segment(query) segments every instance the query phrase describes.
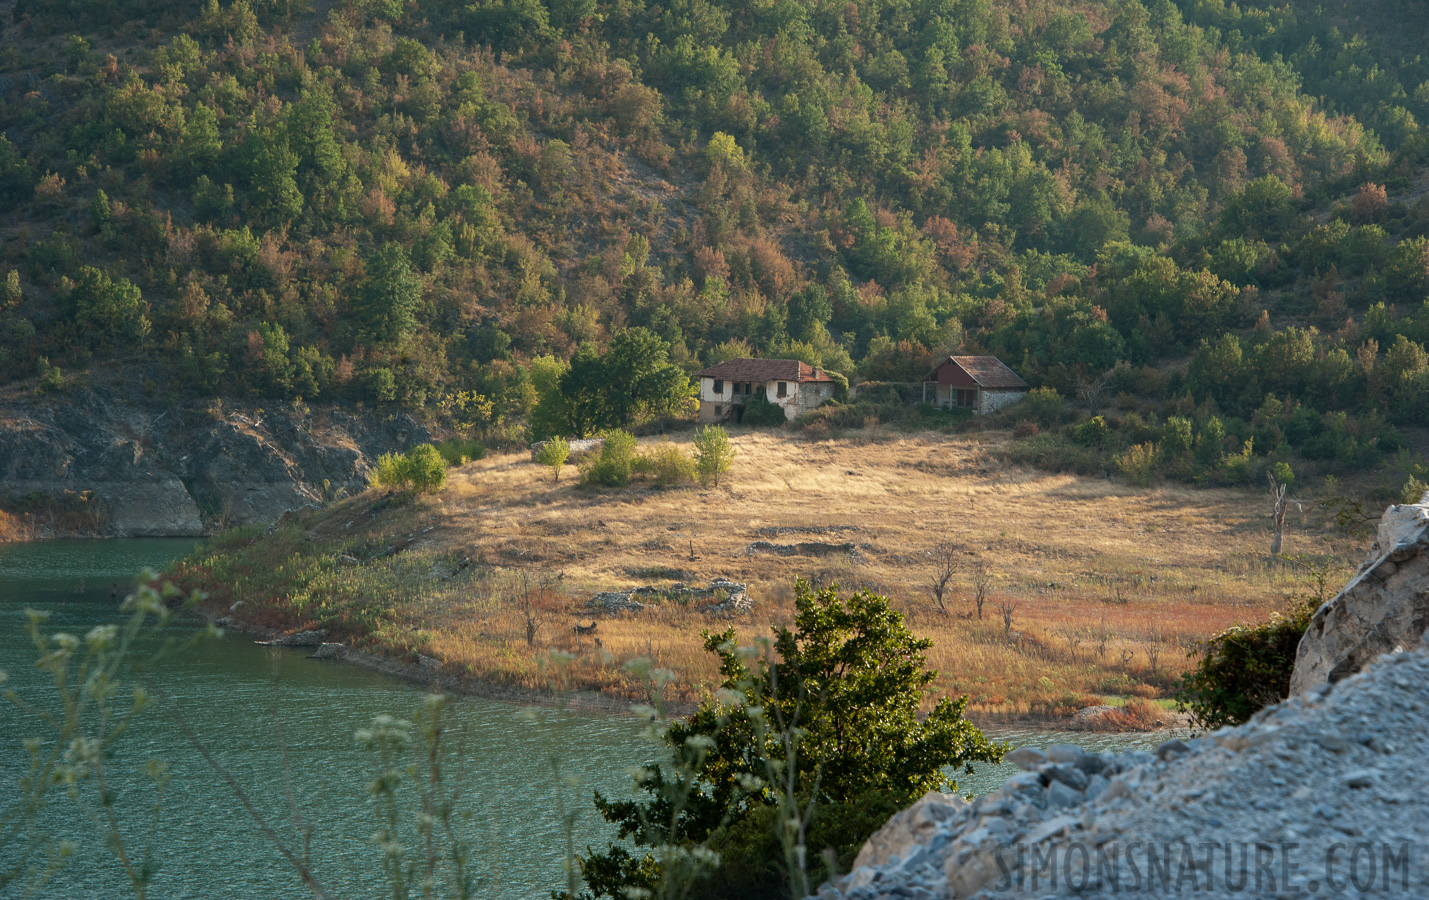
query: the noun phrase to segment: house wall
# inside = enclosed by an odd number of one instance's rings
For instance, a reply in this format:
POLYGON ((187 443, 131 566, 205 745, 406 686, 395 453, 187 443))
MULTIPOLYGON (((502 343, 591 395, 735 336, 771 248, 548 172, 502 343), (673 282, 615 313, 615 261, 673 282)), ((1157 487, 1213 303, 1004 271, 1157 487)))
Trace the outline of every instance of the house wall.
MULTIPOLYGON (((786 419, 791 420, 817 407, 833 396, 834 385, 829 382, 800 383, 795 381, 786 381, 788 396, 781 398, 777 397, 778 380, 754 384, 763 386, 766 398, 783 410, 786 419)), ((746 394, 732 394, 732 382, 725 381, 723 394, 715 394, 713 390, 713 378, 700 378, 698 422, 708 424, 734 419, 732 406, 743 406, 746 394)))
POLYGON ((791 419, 817 408, 825 402, 833 397, 835 384, 829 382, 808 382, 799 386, 798 399, 795 408, 791 411, 786 408, 786 415, 791 419))
POLYGON ((731 402, 732 392, 732 382, 727 381, 723 383, 724 392, 718 395, 713 392, 715 378, 700 378, 699 400, 702 404, 706 402, 727 404, 731 402))
POLYGON ((983 391, 981 395, 981 404, 979 412, 985 414, 994 412, 1020 401, 1026 394, 1026 390, 1004 390, 1000 391, 983 391))
POLYGON ((943 364, 939 366, 935 373, 938 384, 945 387, 950 386, 966 389, 977 388, 978 384, 970 375, 952 360, 945 360, 943 364))

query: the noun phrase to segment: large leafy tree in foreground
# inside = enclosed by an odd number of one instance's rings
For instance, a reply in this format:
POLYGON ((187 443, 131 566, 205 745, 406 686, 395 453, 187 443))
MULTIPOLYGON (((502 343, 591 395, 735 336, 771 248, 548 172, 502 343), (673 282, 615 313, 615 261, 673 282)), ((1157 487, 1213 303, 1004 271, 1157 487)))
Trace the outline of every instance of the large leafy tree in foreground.
MULTIPOLYGON (((671 877, 671 861, 718 854, 723 863, 697 880, 696 893, 729 897, 779 894, 785 879, 772 862, 780 857, 777 831, 792 813, 808 820, 799 854, 810 861, 832 848, 842 867, 889 814, 930 790, 957 790, 946 769, 972 771, 972 762, 997 762, 1006 748, 991 742, 963 716, 966 698, 942 698, 927 716, 918 719, 926 689, 938 674, 923 667, 931 641, 915 637, 886 598, 863 590, 841 599, 836 588, 815 590, 802 580, 797 583, 794 629, 779 626, 765 652, 737 647, 735 629, 706 636, 706 649, 720 658, 722 688, 689 718, 672 724, 662 734, 672 762, 644 768, 637 782, 647 798, 617 802, 596 794, 596 804, 605 818, 620 827, 620 836, 657 853, 637 858, 618 845, 580 860, 591 894, 618 897, 629 887, 654 890, 671 877)), ((815 862, 806 880, 816 884, 824 863, 815 862)))

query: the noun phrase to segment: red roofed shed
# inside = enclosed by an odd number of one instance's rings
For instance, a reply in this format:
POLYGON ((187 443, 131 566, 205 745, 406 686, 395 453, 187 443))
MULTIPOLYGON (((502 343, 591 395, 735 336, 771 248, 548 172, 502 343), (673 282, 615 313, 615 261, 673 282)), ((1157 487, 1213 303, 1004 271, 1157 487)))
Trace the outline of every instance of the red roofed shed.
POLYGON ((1022 399, 1029 387, 1025 381, 997 358, 990 356, 949 356, 923 378, 923 398, 925 402, 944 408, 968 408, 979 414, 989 413, 1022 399))

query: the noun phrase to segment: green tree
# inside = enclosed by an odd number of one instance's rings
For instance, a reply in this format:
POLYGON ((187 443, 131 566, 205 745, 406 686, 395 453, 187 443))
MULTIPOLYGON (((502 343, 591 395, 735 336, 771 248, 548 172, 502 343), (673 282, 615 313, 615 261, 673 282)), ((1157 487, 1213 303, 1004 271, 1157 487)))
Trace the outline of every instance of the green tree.
POLYGON ((112 279, 101 270, 91 267, 82 267, 70 293, 70 301, 74 305, 76 318, 92 347, 115 348, 141 344, 151 331, 151 323, 147 316, 147 305, 143 300, 139 289, 125 278, 112 279))
POLYGON ((657 335, 645 328, 631 328, 614 337, 602 363, 604 374, 601 383, 608 426, 625 427, 638 418, 675 414, 693 396, 690 380, 683 370, 669 362, 668 347, 657 335))
POLYGON ((431 444, 421 444, 408 451, 403 460, 403 468, 406 479, 418 493, 437 494, 444 488, 447 477, 447 464, 440 451, 431 444))
MULTIPOLYGON (((863 590, 841 599, 835 587, 815 591, 803 580, 796 583, 795 627, 776 626, 770 654, 751 669, 750 654, 736 646, 736 630, 705 634, 705 648, 720 660, 721 689, 689 718, 669 725, 663 739, 675 763, 646 765, 638 781, 648 800, 612 801, 597 793, 596 807, 639 848, 706 845, 727 857, 712 894, 733 893, 732 886, 763 878, 767 856, 741 854, 740 849, 769 837, 777 791, 767 780, 770 761, 791 766, 800 803, 811 801, 824 812, 808 836, 807 858, 816 859, 825 847, 833 847, 843 866, 883 819, 860 814, 867 803, 895 810, 932 789, 957 790, 943 768, 971 770, 971 763, 1000 761, 1006 746, 989 742, 963 715, 966 699, 942 698, 925 718, 918 715, 925 693, 938 674, 923 667, 930 640, 916 638, 886 598, 863 590)), ((620 897, 622 888, 651 888, 663 865, 653 856, 636 857, 616 845, 581 859, 582 872, 594 895, 620 897)))
POLYGON ((569 429, 565 399, 560 389, 560 380, 568 368, 564 363, 550 356, 540 356, 531 360, 527 370, 530 386, 536 397, 536 403, 531 409, 529 420, 530 439, 540 441, 553 437, 567 434, 569 429))
POLYGON ((569 442, 565 438, 558 436, 554 436, 546 440, 535 456, 535 462, 551 468, 553 475, 553 484, 558 483, 561 470, 567 462, 570 452, 569 442))
POLYGON ((592 345, 586 344, 577 350, 566 370, 557 381, 565 428, 573 437, 586 438, 605 426, 613 419, 609 406, 609 394, 606 381, 608 371, 602 354, 592 345))
POLYGON ((698 430, 694 442, 695 467, 700 484, 705 487, 718 486, 722 477, 729 471, 736 453, 727 432, 722 426, 710 425, 698 430))
POLYGON ((261 134, 254 131, 244 146, 249 156, 250 195, 258 212, 273 222, 286 223, 298 217, 303 213, 304 197, 295 180, 300 158, 289 146, 286 136, 274 133, 261 134))
POLYGON ((366 278, 360 291, 358 307, 355 311, 365 333, 381 343, 400 343, 417 327, 416 315, 422 301, 422 287, 420 279, 413 273, 406 252, 397 244, 386 244, 368 259, 366 278))

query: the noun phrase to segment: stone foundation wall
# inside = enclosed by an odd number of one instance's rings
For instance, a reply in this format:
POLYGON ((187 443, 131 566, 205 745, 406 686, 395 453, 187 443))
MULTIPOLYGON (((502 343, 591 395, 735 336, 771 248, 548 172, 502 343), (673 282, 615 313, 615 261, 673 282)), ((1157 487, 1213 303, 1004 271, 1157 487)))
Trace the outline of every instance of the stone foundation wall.
POLYGON ((990 414, 1018 402, 1025 396, 1026 392, 1021 390, 1011 391, 981 391, 981 407, 978 411, 982 414, 990 414))

